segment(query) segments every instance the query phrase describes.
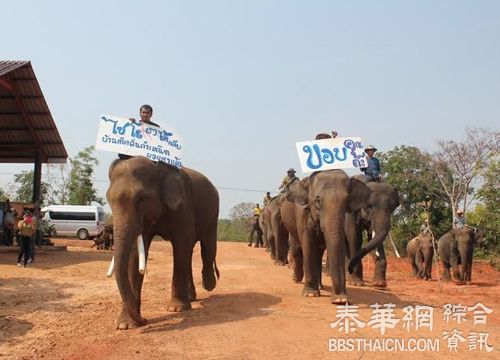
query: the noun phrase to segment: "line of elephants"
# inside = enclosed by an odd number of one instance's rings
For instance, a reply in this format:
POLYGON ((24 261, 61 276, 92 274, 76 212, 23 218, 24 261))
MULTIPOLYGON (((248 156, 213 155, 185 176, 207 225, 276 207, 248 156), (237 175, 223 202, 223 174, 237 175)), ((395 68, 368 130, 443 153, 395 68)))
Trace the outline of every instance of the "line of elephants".
MULTIPOLYGON (((394 211, 399 205, 399 195, 396 189, 388 183, 380 182, 366 182, 364 175, 349 177, 343 170, 329 170, 315 173, 301 180, 296 179, 289 184, 284 193, 274 197, 264 209, 259 221, 263 234, 265 246, 270 250, 272 260, 278 265, 286 265, 289 253, 293 273, 293 281, 300 283, 303 279, 304 285, 302 292, 303 296, 319 296, 322 285, 322 259, 326 249, 327 255, 327 270, 332 282, 332 303, 339 304, 349 301, 345 283, 357 286, 364 286, 362 258, 371 252, 376 264, 372 281, 373 286, 382 288, 387 286, 386 274, 387 264, 383 243, 391 227, 391 217, 394 211), (363 246, 363 231, 366 231, 368 242, 363 246)), ((446 281, 451 280, 450 268, 453 268, 453 276, 457 282, 470 284, 471 278, 473 247, 482 239, 482 233, 469 228, 451 230, 440 238, 438 247, 444 270, 442 278, 446 281)), ((407 250, 414 274, 419 278, 430 279, 432 266, 432 240, 419 236, 409 242, 407 250)))
MULTIPOLYGON (((139 156, 124 160, 114 160, 109 169, 110 185, 106 195, 113 214, 114 255, 108 271, 108 277, 115 273, 123 306, 116 323, 117 329, 129 329, 144 325, 146 321, 141 315, 141 294, 149 248, 155 234, 171 241, 173 250, 173 274, 170 301, 166 310, 175 312, 189 310, 196 296, 192 272, 192 254, 196 241, 201 243, 202 271, 202 285, 208 292, 215 288, 219 273, 216 262, 219 195, 214 185, 203 174, 188 168, 178 169, 169 165, 153 162, 143 157, 139 156)), ((317 172, 302 180, 295 180, 287 186, 285 195, 273 198, 259 219, 264 235, 265 243, 269 246, 272 258, 280 265, 286 264, 289 248, 294 267, 293 278, 298 283, 304 278, 304 296, 318 296, 320 291, 323 253, 327 250, 329 272, 333 283, 332 303, 347 303, 346 276, 354 285, 363 285, 363 271, 361 259, 372 250, 377 250, 376 263, 373 284, 381 287, 386 286, 386 262, 383 242, 389 231, 391 215, 399 205, 398 192, 389 183, 363 182, 361 177, 349 177, 342 169, 317 172), (362 245, 362 230, 368 230, 369 243, 362 245)), ((453 262, 458 253, 469 262, 469 256, 450 249, 463 239, 454 233, 443 236, 453 262)), ((464 278, 470 280, 470 265, 462 266, 464 278)))

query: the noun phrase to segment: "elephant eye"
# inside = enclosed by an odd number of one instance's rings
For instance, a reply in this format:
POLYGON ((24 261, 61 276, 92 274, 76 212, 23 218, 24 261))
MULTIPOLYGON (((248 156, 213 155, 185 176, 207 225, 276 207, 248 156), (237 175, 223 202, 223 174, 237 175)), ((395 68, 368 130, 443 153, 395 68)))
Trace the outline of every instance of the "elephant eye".
POLYGON ((314 202, 315 206, 319 209, 321 206, 321 199, 319 195, 317 195, 314 200, 314 202))

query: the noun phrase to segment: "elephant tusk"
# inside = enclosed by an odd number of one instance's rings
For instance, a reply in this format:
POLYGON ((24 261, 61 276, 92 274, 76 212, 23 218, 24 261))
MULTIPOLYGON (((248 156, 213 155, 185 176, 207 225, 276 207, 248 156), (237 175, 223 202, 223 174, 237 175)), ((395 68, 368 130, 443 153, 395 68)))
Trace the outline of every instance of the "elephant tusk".
MULTIPOLYGON (((375 232, 376 231, 372 230, 372 239, 376 238, 375 237, 375 232)), ((375 251, 376 256, 378 257, 380 255, 377 249, 375 251)))
POLYGON ((113 256, 106 276, 108 277, 112 277, 112 276, 114 272, 114 256, 113 256))
POLYGON ((397 258, 401 258, 394 241, 393 240, 391 233, 390 231, 389 234, 389 239, 392 245, 394 250, 397 257, 397 258))
POLYGON ((140 274, 144 275, 145 271, 145 261, 146 263, 145 256, 145 252, 143 238, 141 233, 137 238, 137 247, 138 251, 139 259, 138 269, 140 274))

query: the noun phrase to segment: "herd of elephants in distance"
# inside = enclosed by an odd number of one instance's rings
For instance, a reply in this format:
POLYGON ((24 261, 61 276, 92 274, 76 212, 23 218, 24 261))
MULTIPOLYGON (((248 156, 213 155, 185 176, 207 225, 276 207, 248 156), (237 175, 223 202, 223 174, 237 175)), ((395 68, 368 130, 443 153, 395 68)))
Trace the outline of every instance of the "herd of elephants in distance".
MULTIPOLYGON (((131 329, 147 323, 141 315, 141 292, 149 247, 154 236, 158 235, 171 241, 173 252, 173 276, 168 311, 182 311, 190 309, 196 295, 191 266, 193 249, 196 241, 200 241, 202 262, 202 287, 210 292, 215 288, 219 273, 216 262, 219 197, 216 187, 202 174, 186 167, 181 169, 138 156, 123 160, 117 159, 111 165, 109 171, 110 185, 106 195, 113 214, 114 255, 107 276, 115 275, 123 306, 117 320, 117 329, 131 329)), ((372 286, 382 288, 387 286, 386 275, 387 263, 383 243, 390 230, 392 214, 399 205, 398 191, 387 182, 365 182, 363 175, 350 177, 342 170, 317 171, 304 179, 291 181, 283 192, 273 198, 263 209, 258 221, 266 245, 275 264, 284 265, 290 260, 293 281, 304 284, 302 292, 303 296, 319 296, 322 285, 322 259, 326 249, 327 257, 326 267, 332 283, 331 303, 341 304, 349 301, 346 282, 359 286, 364 285, 362 258, 371 252, 375 262, 372 286), (367 232, 368 242, 363 246, 363 231, 367 232)), ((481 233, 465 227, 451 230, 438 241, 438 251, 444 267, 443 280, 451 280, 450 267, 457 282, 470 283, 474 243, 481 240, 481 233)), ((430 279, 434 244, 430 236, 419 236, 408 243, 408 251, 414 273, 419 278, 430 279)))

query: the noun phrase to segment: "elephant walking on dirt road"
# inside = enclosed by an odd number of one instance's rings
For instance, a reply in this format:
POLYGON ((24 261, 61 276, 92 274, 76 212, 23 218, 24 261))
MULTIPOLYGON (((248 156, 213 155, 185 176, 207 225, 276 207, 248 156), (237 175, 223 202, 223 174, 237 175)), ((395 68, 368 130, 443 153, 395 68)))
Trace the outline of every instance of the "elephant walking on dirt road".
POLYGON ((443 264, 443 280, 447 281, 451 281, 450 268, 453 268, 453 276, 456 281, 461 284, 470 284, 471 282, 472 269, 474 245, 480 243, 483 239, 483 233, 474 229, 465 227, 464 229, 456 228, 451 230, 439 239, 438 250, 439 256, 443 264))
POLYGON ((122 300, 122 310, 117 320, 117 329, 128 329, 143 325, 147 322, 141 317, 141 293, 148 252, 152 239, 156 234, 171 241, 173 250, 173 274, 171 300, 168 305, 168 311, 181 311, 191 309, 191 301, 196 299, 191 266, 193 248, 196 241, 200 241, 203 264, 202 273, 202 286, 210 292, 216 285, 216 279, 219 275, 215 260, 217 247, 217 227, 219 204, 218 192, 209 180, 199 172, 186 168, 180 170, 172 166, 161 163, 157 164, 143 157, 138 156, 125 160, 116 160, 111 164, 109 172, 110 185, 106 195, 112 210, 115 254, 108 274, 116 273, 116 280, 122 300))
POLYGON ((258 247, 263 246, 263 233, 260 226, 260 216, 256 216, 254 215, 252 219, 251 228, 249 239, 249 243, 248 246, 252 246, 252 245, 254 241, 254 237, 256 237, 255 242, 255 247, 258 247))
MULTIPOLYGON (((371 191, 370 197, 366 206, 359 210, 346 214, 346 225, 345 230, 347 238, 348 244, 349 263, 348 268, 349 274, 349 281, 356 285, 364 285, 363 277, 362 258, 372 251, 376 249, 375 268, 372 282, 375 287, 387 287, 386 274, 387 262, 383 242, 387 236, 391 227, 391 217, 393 212, 399 205, 399 196, 396 190, 389 183, 373 182, 369 182, 365 184, 371 191), (368 243, 363 247, 362 231, 367 230, 368 243)), ((353 177, 353 179, 361 180, 366 178, 362 175, 353 177)))
POLYGON ((343 170, 329 170, 314 173, 303 181, 296 180, 290 183, 287 190, 287 200, 295 204, 299 210, 296 214, 297 231, 303 255, 304 279, 303 296, 320 296, 319 285, 321 266, 321 260, 325 247, 327 251, 328 267, 333 287, 331 303, 344 303, 348 301, 346 286, 345 266, 346 240, 344 229, 345 212, 357 211, 367 204, 372 191, 361 180, 351 179, 343 170))
POLYGON ((420 279, 431 280, 432 268, 432 263, 434 252, 433 239, 431 235, 427 234, 428 235, 420 235, 416 237, 409 241, 406 248, 408 257, 409 258, 413 273, 416 277, 420 279))

